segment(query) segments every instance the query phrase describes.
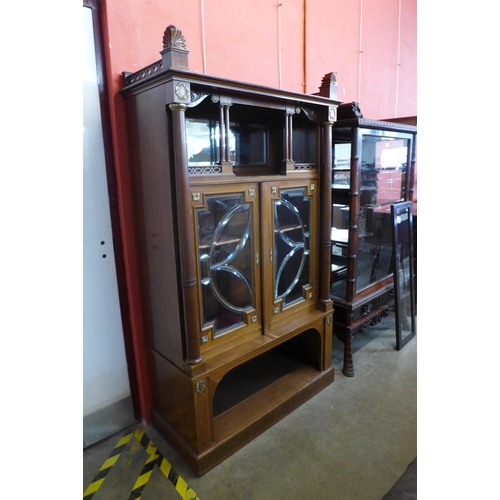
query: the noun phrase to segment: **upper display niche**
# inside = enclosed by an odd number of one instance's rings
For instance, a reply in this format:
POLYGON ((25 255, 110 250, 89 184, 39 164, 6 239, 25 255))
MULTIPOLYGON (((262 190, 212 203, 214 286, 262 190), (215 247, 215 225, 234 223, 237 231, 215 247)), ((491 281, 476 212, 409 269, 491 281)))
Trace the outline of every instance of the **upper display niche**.
MULTIPOLYGON (((310 171, 319 171, 321 159, 321 129, 323 123, 334 123, 338 101, 318 95, 310 95, 217 78, 189 72, 186 45, 182 33, 171 25, 165 30, 162 59, 135 73, 124 73, 126 90, 131 90, 154 82, 159 79, 165 81, 167 105, 181 105, 184 111, 186 154, 186 166, 190 177, 209 176, 254 176, 285 175, 310 171)), ((336 89, 336 84, 329 75, 329 85, 336 89)))
POLYGON ((283 127, 284 121, 283 112, 275 109, 259 108, 234 103, 229 109, 229 123, 225 129, 225 117, 220 120, 220 104, 212 99, 207 99, 197 106, 186 110, 186 136, 188 163, 190 175, 213 173, 216 168, 224 163, 232 164, 232 172, 236 175, 259 175, 280 174, 283 156, 283 127), (225 157, 227 139, 229 155, 225 157))
MULTIPOLYGON (((249 105, 229 92, 221 95, 204 95, 191 106, 186 109, 186 136, 188 164, 190 175, 206 175, 228 173, 238 176, 275 175, 311 170, 317 171, 320 157, 320 126, 318 114, 316 110, 283 102, 278 105, 267 103, 249 105)), ((192 85, 192 90, 198 90, 192 85)))

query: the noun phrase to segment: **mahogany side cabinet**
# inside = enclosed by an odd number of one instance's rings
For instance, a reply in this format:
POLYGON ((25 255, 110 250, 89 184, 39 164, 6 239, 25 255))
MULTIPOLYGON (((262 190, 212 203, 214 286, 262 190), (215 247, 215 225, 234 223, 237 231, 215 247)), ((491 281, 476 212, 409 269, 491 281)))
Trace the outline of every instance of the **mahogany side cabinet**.
POLYGON ((354 376, 354 368, 351 343, 355 336, 370 326, 377 324, 389 311, 394 304, 394 284, 392 254, 392 227, 391 204, 402 201, 412 201, 417 128, 411 125, 364 119, 356 103, 345 103, 338 107, 338 119, 333 126, 332 221, 331 237, 332 241, 331 296, 335 304, 334 333, 344 344, 343 372, 345 376, 354 376))
POLYGON ((121 92, 126 104, 130 154, 134 189, 134 206, 149 373, 151 385, 153 425, 198 475, 202 475, 334 381, 332 354, 333 303, 330 292, 331 240, 332 130, 339 101, 332 98, 286 91, 189 72, 185 40, 179 29, 170 25, 164 32, 162 59, 135 73, 124 73, 125 85, 121 92))

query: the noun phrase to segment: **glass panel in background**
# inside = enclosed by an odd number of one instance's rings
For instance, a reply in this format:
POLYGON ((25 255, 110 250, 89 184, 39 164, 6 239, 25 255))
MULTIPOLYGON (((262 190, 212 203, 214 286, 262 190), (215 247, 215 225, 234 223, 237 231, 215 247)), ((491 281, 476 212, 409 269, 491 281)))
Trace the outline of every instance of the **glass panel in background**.
POLYGON ((399 350, 416 334, 416 327, 414 301, 414 286, 412 241, 413 237, 411 210, 411 202, 405 202, 392 205, 392 214, 394 230, 393 238, 394 244, 393 254, 395 265, 394 278, 396 305, 395 303, 396 319, 396 331, 397 349, 399 350))
MULTIPOLYGON (((400 267, 398 271, 398 282, 400 286, 399 301, 398 307, 400 324, 403 338, 413 331, 412 322, 410 272, 410 256, 408 246, 408 236, 406 227, 399 225, 398 230, 400 231, 399 240, 401 246, 399 250, 400 260, 400 267), (400 234, 406 232, 406 234, 400 234)), ((402 214, 401 219, 408 220, 408 214, 402 214)))
POLYGON ((334 162, 333 169, 333 189, 342 189, 349 190, 350 186, 350 173, 351 151, 351 143, 337 143, 334 145, 333 158, 334 162))
POLYGON ((230 122, 230 134, 231 138, 230 145, 230 159, 236 165, 265 165, 267 162, 267 130, 266 125, 241 123, 236 123, 230 122))
POLYGON ((392 272, 391 264, 392 248, 392 224, 390 204, 402 200, 405 195, 405 187, 409 140, 363 134, 362 139, 362 159, 359 190, 360 198, 360 207, 358 225, 358 242, 356 288, 357 292, 374 282, 389 276, 392 272))
MULTIPOLYGON (((191 166, 206 166, 215 165, 220 162, 219 155, 219 123, 215 120, 196 118, 186 118, 186 139, 188 154, 188 164, 191 166)), ((234 136, 232 139, 234 149, 234 136)))
POLYGON ((228 195, 224 196, 206 196, 206 208, 197 212, 200 268, 204 326, 214 324, 215 334, 242 323, 244 319, 244 310, 254 306, 252 275, 251 209, 249 204, 242 204, 242 195, 228 195))
MULTIPOLYGON (((267 165, 267 129, 265 125, 230 122, 229 138, 230 160, 236 165, 267 165)), ((219 121, 202 118, 186 118, 186 138, 188 153, 188 166, 210 166, 220 164, 219 143, 220 145, 219 121)))
POLYGON ((350 173, 351 147, 350 143, 340 143, 334 145, 333 155, 332 190, 332 229, 331 233, 332 247, 331 272, 331 294, 346 299, 347 256, 348 238, 349 210, 348 199, 350 188, 350 173))
POLYGON ((306 195, 304 187, 295 189, 281 190, 281 199, 274 202, 274 255, 273 259, 274 265, 275 285, 274 298, 283 300, 283 305, 287 305, 303 298, 302 287, 310 282, 310 234, 311 200, 306 195))
POLYGON ((293 159, 298 163, 309 163, 318 164, 318 150, 317 133, 315 128, 311 129, 303 128, 294 128, 293 133, 293 159))

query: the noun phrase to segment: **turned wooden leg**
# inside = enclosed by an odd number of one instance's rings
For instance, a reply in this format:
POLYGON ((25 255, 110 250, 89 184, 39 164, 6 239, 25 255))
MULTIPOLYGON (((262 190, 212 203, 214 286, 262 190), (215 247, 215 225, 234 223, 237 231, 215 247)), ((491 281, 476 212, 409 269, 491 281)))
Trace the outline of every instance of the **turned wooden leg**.
POLYGON ((354 377, 354 369, 352 351, 352 337, 349 331, 345 336, 344 345, 344 353, 343 366, 342 373, 347 377, 354 377))

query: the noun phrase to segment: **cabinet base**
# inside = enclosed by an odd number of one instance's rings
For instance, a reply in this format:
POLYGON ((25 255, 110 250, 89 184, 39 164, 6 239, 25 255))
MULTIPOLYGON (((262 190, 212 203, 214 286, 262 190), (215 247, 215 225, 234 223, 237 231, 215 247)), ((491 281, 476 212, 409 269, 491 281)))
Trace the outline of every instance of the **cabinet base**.
POLYGON ((245 422, 239 425, 237 429, 229 435, 224 436, 225 425, 237 411, 241 416, 243 408, 234 408, 214 418, 214 428, 221 428, 221 438, 217 440, 207 449, 200 453, 193 450, 173 428, 157 411, 153 410, 152 417, 154 426, 198 476, 203 475, 297 408, 332 383, 334 379, 334 367, 319 372, 311 367, 303 367, 292 372, 267 388, 244 402, 247 417, 245 422), (263 406, 266 401, 271 403, 263 406))
POLYGON ((364 332, 367 328, 380 322, 382 317, 386 317, 389 313, 390 309, 394 304, 394 300, 392 287, 370 297, 370 301, 365 300, 353 304, 340 301, 332 297, 335 305, 334 326, 334 333, 344 344, 344 356, 342 373, 347 377, 353 377, 355 373, 352 352, 352 339, 356 337, 358 333, 364 332))

